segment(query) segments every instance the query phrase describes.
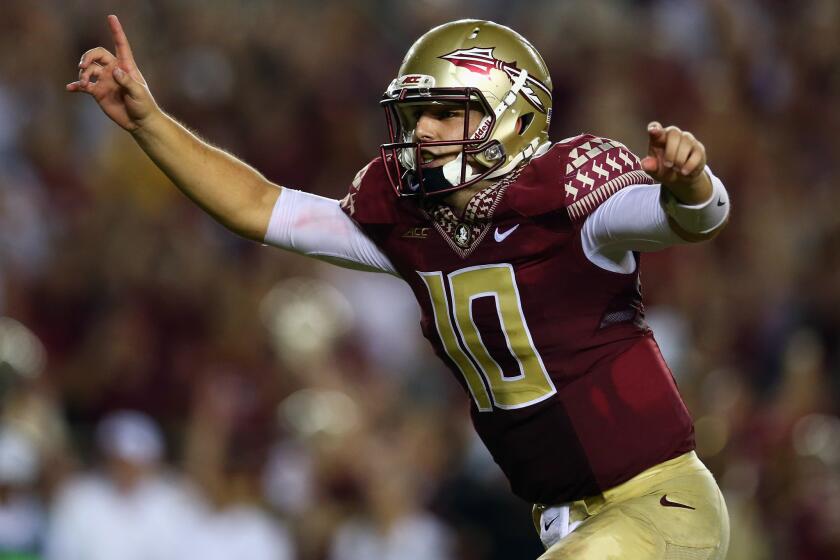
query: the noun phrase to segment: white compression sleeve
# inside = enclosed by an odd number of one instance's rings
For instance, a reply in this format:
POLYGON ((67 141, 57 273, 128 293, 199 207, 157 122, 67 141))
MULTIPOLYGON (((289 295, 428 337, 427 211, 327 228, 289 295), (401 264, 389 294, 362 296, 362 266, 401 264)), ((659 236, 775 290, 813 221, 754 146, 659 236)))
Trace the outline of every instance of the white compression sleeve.
POLYGON ((729 202, 724 185, 707 169, 713 184, 713 195, 707 203, 691 206, 670 202, 669 209, 663 208, 660 185, 631 185, 619 191, 608 199, 587 218, 581 231, 583 250, 589 260, 601 268, 615 272, 630 273, 635 270, 635 260, 632 255, 632 251, 646 252, 659 250, 673 245, 687 243, 672 230, 668 222, 669 215, 687 231, 694 233, 705 233, 714 229, 724 222, 728 214, 729 202))
POLYGON ((390 261, 379 249, 341 209, 338 201, 284 187, 274 207, 264 241, 268 244, 336 264, 343 267, 399 275, 390 261))

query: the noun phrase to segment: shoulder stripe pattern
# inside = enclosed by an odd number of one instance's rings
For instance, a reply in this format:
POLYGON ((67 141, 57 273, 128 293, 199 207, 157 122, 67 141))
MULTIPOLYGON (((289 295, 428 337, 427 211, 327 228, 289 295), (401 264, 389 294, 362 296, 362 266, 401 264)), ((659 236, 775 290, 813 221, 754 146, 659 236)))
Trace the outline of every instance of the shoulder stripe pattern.
POLYGON ((375 160, 374 159, 356 173, 348 193, 344 198, 340 200, 340 206, 347 212, 349 216, 353 217, 356 211, 355 204, 355 199, 361 188, 361 184, 364 177, 368 170, 375 160))
POLYGON ((568 207, 569 214, 573 221, 577 221, 585 217, 612 195, 619 190, 633 184, 652 184, 653 182, 649 176, 643 171, 630 171, 602 185, 568 207))
POLYGON ((617 191, 632 184, 652 184, 653 180, 641 169, 639 159, 620 142, 601 138, 591 138, 569 151, 564 183, 568 213, 573 223, 582 220, 617 191))

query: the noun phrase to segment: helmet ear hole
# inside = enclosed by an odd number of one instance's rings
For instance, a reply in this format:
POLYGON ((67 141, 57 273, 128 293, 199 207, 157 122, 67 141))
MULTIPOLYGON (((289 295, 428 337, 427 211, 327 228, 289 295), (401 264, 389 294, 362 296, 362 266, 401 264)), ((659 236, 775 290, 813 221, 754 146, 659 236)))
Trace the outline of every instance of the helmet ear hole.
POLYGON ((523 114, 517 121, 517 134, 521 136, 525 133, 532 122, 534 118, 534 114, 532 111, 531 113, 523 114))

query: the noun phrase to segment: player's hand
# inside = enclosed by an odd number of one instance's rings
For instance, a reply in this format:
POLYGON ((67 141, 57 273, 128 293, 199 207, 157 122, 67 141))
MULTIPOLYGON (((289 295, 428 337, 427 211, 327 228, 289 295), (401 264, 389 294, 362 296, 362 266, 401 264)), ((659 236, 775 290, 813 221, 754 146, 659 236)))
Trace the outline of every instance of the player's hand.
POLYGON ((690 132, 684 131, 674 126, 663 128, 659 122, 654 121, 648 124, 649 144, 648 155, 641 160, 642 169, 658 182, 669 187, 684 188, 692 186, 704 177, 703 172, 705 168, 707 159, 705 147, 690 132))
POLYGON ((128 40, 116 15, 108 15, 108 22, 115 47, 115 55, 102 47, 97 47, 84 53, 79 64, 79 80, 66 85, 66 89, 71 92, 88 93, 94 98, 106 115, 123 128, 131 132, 138 130, 151 118, 160 112, 149 90, 145 80, 136 65, 128 40))

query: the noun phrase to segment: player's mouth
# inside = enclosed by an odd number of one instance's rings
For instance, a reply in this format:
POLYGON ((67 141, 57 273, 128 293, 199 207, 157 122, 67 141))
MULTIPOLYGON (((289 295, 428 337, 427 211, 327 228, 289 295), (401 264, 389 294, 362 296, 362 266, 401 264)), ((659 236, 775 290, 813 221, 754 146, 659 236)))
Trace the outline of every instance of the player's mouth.
POLYGON ((422 159, 421 164, 421 168, 433 168, 442 166, 458 157, 454 154, 435 154, 426 150, 422 150, 421 155, 422 159))

